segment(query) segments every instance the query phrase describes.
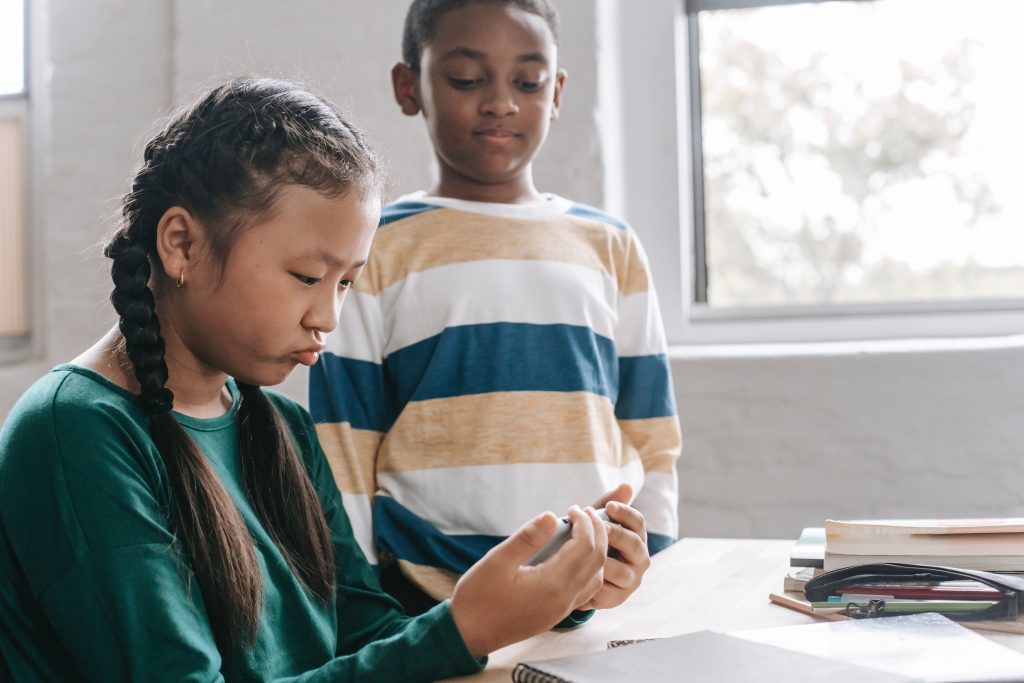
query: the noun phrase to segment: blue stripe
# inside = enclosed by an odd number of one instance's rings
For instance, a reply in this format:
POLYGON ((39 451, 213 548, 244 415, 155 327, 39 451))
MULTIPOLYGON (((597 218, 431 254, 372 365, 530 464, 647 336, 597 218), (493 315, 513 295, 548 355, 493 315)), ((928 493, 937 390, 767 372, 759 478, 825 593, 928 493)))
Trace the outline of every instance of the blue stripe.
MULTIPOLYGON (((374 538, 378 549, 389 552, 398 558, 418 565, 442 568, 461 575, 491 549, 504 540, 504 536, 476 535, 447 535, 438 530, 435 526, 413 513, 389 496, 379 495, 373 501, 373 512, 374 538)), ((658 553, 675 543, 675 539, 667 535, 655 533, 648 533, 648 548, 651 555, 658 553)))
POLYGON ((383 208, 379 225, 384 225, 412 217, 421 213, 439 208, 438 206, 407 200, 395 202, 388 204, 383 208))
POLYGON ((341 357, 325 352, 311 369, 309 377, 309 392, 310 412, 315 422, 349 422, 353 428, 386 432, 391 426, 395 418, 385 391, 384 373, 381 364, 341 357))
POLYGON ((389 552, 399 558, 420 565, 438 567, 462 574, 492 548, 505 539, 500 536, 474 535, 446 535, 431 524, 413 513, 389 496, 379 495, 374 498, 373 511, 374 536, 378 549, 389 552))
POLYGON ((586 391, 609 397, 614 402, 618 389, 618 366, 614 343, 583 326, 506 323, 491 323, 447 328, 440 334, 404 348, 390 355, 386 361, 386 378, 389 394, 394 397, 399 411, 410 401, 507 391, 550 391, 563 392, 586 391))
POLYGON ((675 543, 675 539, 668 535, 648 532, 648 551, 651 556, 666 549, 675 543))
POLYGON ((619 391, 614 413, 618 419, 639 419, 672 416, 676 414, 670 371, 666 354, 624 357, 619 358, 619 391))
POLYGON ((567 213, 567 215, 594 220, 600 221, 624 230, 629 230, 629 226, 625 222, 610 215, 598 209, 584 204, 574 203, 567 213))

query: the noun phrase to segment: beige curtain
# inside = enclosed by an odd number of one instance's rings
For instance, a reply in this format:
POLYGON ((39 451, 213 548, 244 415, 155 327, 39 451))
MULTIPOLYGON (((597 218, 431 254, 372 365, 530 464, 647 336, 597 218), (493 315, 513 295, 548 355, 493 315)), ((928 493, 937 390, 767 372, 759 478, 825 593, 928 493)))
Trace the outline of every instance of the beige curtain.
POLYGON ((0 337, 20 336, 28 332, 25 306, 24 271, 24 237, 22 131, 22 121, 15 118, 0 118, 0 337))

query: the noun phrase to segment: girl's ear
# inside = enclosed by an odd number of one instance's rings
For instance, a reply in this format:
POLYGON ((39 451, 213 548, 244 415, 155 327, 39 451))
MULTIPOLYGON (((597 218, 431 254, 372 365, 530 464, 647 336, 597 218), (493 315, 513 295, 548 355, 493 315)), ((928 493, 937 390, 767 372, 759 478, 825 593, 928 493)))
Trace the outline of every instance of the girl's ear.
POLYGON ((156 228, 156 247, 164 273, 169 280, 182 283, 188 280, 189 269, 195 262, 194 258, 195 254, 194 245, 201 236, 200 224, 190 212, 179 206, 172 206, 163 214, 156 228))
POLYGON ((390 70, 394 96, 403 113, 408 116, 415 116, 421 111, 421 107, 418 95, 418 74, 407 65, 403 63, 398 63, 390 70))
POLYGON ((555 77, 555 84, 553 96, 553 104, 550 117, 552 122, 557 120, 561 103, 563 91, 568 72, 564 69, 559 69, 555 77))

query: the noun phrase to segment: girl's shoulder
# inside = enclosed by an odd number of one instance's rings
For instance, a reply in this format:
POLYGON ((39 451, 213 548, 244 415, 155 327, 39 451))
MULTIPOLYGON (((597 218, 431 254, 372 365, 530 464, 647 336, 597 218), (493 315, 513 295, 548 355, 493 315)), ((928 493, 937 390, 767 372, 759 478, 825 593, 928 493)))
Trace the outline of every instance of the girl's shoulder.
POLYGON ((294 400, 283 394, 272 389, 263 388, 264 392, 272 404, 284 420, 304 452, 309 451, 316 439, 316 434, 314 422, 307 409, 294 400))
POLYGON ((4 425, 4 433, 27 428, 39 428, 72 422, 96 422, 97 426, 103 422, 140 422, 145 416, 137 406, 132 394, 94 371, 79 366, 64 364, 56 367, 36 381, 15 404, 4 425))
POLYGON ((298 402, 284 394, 276 390, 264 387, 262 390, 274 406, 288 422, 312 420, 307 410, 298 402))
POLYGON ((89 473, 89 480, 101 477, 108 471, 117 471, 128 461, 135 463, 149 459, 140 457, 151 443, 145 416, 135 402, 132 394, 92 371, 74 365, 62 365, 55 368, 35 382, 15 404, 0 432, 0 488, 23 485, 52 478, 55 473, 89 473))

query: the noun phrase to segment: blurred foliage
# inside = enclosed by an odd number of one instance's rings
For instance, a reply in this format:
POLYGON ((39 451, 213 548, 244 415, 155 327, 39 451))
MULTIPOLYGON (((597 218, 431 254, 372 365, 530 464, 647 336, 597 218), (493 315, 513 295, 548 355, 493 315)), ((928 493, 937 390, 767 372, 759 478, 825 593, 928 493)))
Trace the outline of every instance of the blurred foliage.
MULTIPOLYGON (((1018 298, 1024 295, 1024 253, 1017 268, 980 265, 971 254, 944 255, 923 267, 877 247, 881 229, 893 229, 893 216, 904 216, 908 197, 940 194, 943 202, 952 202, 964 231, 974 230, 982 219, 1000 215, 1001 209, 977 166, 964 158, 964 143, 975 117, 974 73, 978 46, 968 38, 950 47, 940 61, 924 66, 896 56, 884 64, 883 87, 850 74, 839 57, 826 47, 804 52, 799 60, 774 37, 756 41, 758 13, 781 10, 771 8, 703 14, 701 18, 701 78, 704 144, 705 224, 709 303, 724 306, 983 298, 1018 298)), ((824 44, 807 26, 808 43, 824 44)))

